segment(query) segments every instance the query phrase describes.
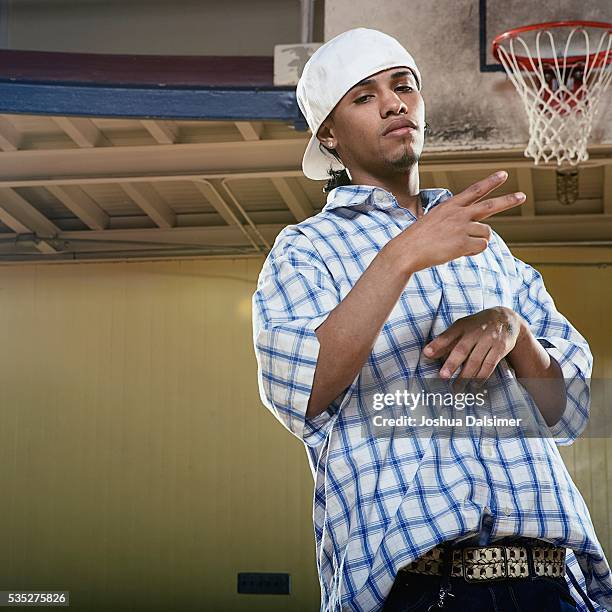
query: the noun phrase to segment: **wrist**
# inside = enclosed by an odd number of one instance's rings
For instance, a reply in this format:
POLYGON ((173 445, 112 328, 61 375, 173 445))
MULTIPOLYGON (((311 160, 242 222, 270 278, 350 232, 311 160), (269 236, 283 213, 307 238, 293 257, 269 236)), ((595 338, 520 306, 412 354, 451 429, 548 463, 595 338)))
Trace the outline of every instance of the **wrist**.
POLYGON ((532 346, 533 336, 526 320, 517 313, 514 313, 518 327, 518 333, 513 347, 508 355, 512 366, 516 371, 517 365, 516 360, 521 360, 521 355, 531 352, 530 346, 532 346))
POLYGON ((412 274, 417 271, 414 262, 410 256, 406 251, 404 245, 399 242, 400 235, 392 239, 383 247, 379 253, 381 258, 391 270, 393 275, 398 275, 407 284, 412 274))
POLYGON ((529 326, 526 320, 522 316, 515 312, 515 314, 519 329, 516 342, 516 345, 522 344, 530 337, 531 333, 529 326))

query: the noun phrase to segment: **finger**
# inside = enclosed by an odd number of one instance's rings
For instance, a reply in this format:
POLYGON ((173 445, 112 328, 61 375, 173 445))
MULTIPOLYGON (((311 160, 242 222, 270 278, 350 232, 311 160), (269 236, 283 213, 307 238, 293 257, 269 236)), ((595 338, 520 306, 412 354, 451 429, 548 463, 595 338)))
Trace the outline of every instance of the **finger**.
POLYGON ((426 356, 430 358, 434 358, 438 357, 446 351, 457 339, 461 330, 451 327, 438 336, 424 347, 423 351, 426 356))
POLYGON ((468 382, 481 370, 483 362, 492 345, 489 339, 485 337, 481 337, 471 352, 460 373, 458 379, 468 382))
POLYGON ((476 222, 470 222, 468 225, 468 235, 472 237, 477 237, 484 238, 488 241, 491 239, 492 231, 491 227, 487 224, 476 222))
POLYGON ((480 380, 485 381, 491 376, 500 361, 501 361, 502 357, 498 349, 492 346, 491 346, 489 351, 483 359, 481 368, 478 372, 475 377, 480 380))
POLYGON ((445 359, 451 352, 454 348, 461 337, 461 335, 459 335, 455 338, 443 348, 437 351, 436 358, 441 359, 445 359))
POLYGON ((504 171, 500 171, 481 180, 471 185, 466 189, 453 197, 452 201, 462 206, 477 202, 489 193, 504 183, 508 177, 508 173, 504 171))
POLYGON ((464 337, 455 346, 441 368, 440 375, 443 378, 450 378, 461 364, 467 359, 473 348, 475 343, 474 341, 464 337))
POLYGON ((520 191, 515 193, 486 200, 470 205, 470 211, 472 220, 481 220, 500 212, 512 208, 521 204, 525 201, 526 195, 520 191))
POLYGON ((484 238, 467 236, 465 243, 464 254, 469 256, 476 255, 480 253, 486 249, 488 245, 488 240, 484 238))

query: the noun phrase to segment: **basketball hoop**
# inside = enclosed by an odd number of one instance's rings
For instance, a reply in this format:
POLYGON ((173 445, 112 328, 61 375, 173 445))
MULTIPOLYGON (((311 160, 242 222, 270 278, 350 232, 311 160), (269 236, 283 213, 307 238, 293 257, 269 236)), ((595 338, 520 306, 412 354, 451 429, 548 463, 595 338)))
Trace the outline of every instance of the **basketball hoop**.
POLYGON ((577 199, 577 164, 588 160, 587 143, 604 94, 612 78, 612 23, 585 21, 564 21, 529 25, 510 30, 496 37, 492 45, 493 56, 503 67, 521 97, 528 116, 530 138, 524 155, 533 158, 535 164, 556 162, 559 200, 567 205, 577 199))

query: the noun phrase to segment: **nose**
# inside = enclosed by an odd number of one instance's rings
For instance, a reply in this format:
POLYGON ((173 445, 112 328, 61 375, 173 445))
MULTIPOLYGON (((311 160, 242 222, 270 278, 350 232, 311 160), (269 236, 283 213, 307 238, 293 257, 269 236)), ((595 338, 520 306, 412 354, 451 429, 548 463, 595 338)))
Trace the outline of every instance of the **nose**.
POLYGON ((407 106, 406 104, 397 93, 393 91, 389 91, 384 95, 382 104, 383 116, 387 116, 391 110, 393 114, 406 113, 407 111, 407 106))

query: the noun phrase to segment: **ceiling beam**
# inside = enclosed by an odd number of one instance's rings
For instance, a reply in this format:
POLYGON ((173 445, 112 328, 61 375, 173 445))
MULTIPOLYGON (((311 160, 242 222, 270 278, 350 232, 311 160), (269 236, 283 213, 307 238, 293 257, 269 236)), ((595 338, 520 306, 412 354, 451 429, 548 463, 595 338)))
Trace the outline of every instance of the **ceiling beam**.
POLYGON ((265 170, 287 170, 300 167, 305 145, 301 139, 288 140, 274 140, 176 144, 161 146, 154 144, 149 145, 96 147, 84 149, 42 149, 4 153, 0 170, 0 179, 7 178, 15 179, 102 177, 110 175, 127 177, 148 174, 190 174, 218 173, 222 178, 235 172, 265 170))
POLYGON ((215 180, 195 180, 194 185, 202 195, 206 198, 207 202, 211 204, 216 211, 228 225, 241 225, 240 221, 220 193, 221 188, 221 179, 215 180))
POLYGON ((48 241, 43 239, 35 238, 34 247, 41 253, 47 255, 52 255, 58 253, 55 247, 48 241))
MULTIPOLYGON (((60 231, 53 242, 61 252, 83 252, 93 253, 120 249, 131 250, 142 250, 146 248, 162 249, 166 246, 171 247, 197 248, 203 250, 222 247, 239 250, 252 249, 252 244, 237 226, 187 228, 189 227, 135 229, 71 231, 60 231)), ((590 240, 609 240, 612 228, 612 215, 585 214, 575 215, 575 219, 557 215, 547 215, 540 218, 536 217, 527 223, 519 215, 515 218, 505 217, 491 218, 491 226, 509 243, 534 241, 540 244, 548 242, 555 243, 562 241, 569 243, 590 240)), ((268 243, 273 243, 277 235, 286 226, 283 224, 262 224, 257 227, 268 243)), ((5 234, 5 238, 17 238, 16 234, 5 234)))
POLYGON ((232 172, 231 174, 207 173, 190 174, 180 173, 173 174, 155 173, 140 175, 109 175, 101 177, 89 177, 85 176, 79 177, 38 178, 32 179, 16 179, 12 178, 0 179, 0 187, 43 187, 54 184, 61 185, 115 184, 120 182, 147 183, 180 181, 178 182, 193 181, 220 181, 225 178, 238 179, 256 179, 278 177, 303 177, 303 171, 295 169, 296 170, 275 170, 247 172, 232 172))
POLYGON ((123 182, 118 183, 125 192, 156 224, 159 228, 170 228, 176 226, 176 214, 151 185, 146 183, 136 183, 123 182))
MULTIPOLYGON (((230 178, 225 178, 220 181, 220 185, 232 202, 234 206, 240 213, 256 236, 267 249, 271 249, 271 245, 261 233, 238 199, 229 185, 232 179, 230 178)), ((253 239, 253 244, 255 248, 260 249, 260 245, 255 241, 253 239)), ((246 231, 246 229, 241 223, 241 228, 246 231)))
POLYGON ((10 188, 0 188, 0 220, 18 234, 35 234, 37 240, 35 246, 41 253, 55 253, 56 249, 45 239, 53 239, 61 230, 20 195, 10 188))
POLYGON ((91 119, 79 117, 52 117, 55 122, 80 148, 93 148, 102 144, 109 144, 101 132, 95 125, 91 119))
POLYGON ((174 144, 178 138, 178 127, 176 123, 167 121, 157 120, 142 120, 141 123, 155 140, 160 144, 174 144))
POLYGON ((31 230, 16 217, 9 212, 9 211, 2 207, 2 203, 0 199, 0 221, 10 228, 17 234, 30 234, 31 230))
MULTIPOLYGON (((301 163, 306 143, 303 139, 270 140, 176 144, 163 146, 149 145, 71 149, 34 150, 7 152, 3 154, 0 169, 0 180, 28 180, 64 178, 101 178, 112 176, 170 175, 175 174, 225 178, 239 174, 267 174, 275 172, 282 176, 302 176, 301 163)), ((491 172, 500 168, 533 167, 533 161, 525 159, 522 150, 498 152, 484 151, 459 156, 448 153, 423 155, 419 166, 421 171, 446 172, 477 169, 491 172)), ((612 146, 595 148, 591 153, 591 165, 612 164, 612 146)))
POLYGON ((247 141, 260 140, 264 129, 264 125, 263 122, 237 121, 235 125, 241 134, 244 140, 247 141))
POLYGON ((294 216, 297 221, 301 221, 313 215, 314 211, 307 196, 295 178, 288 178, 274 177, 270 179, 283 199, 285 203, 294 216))
MULTIPOLYGON (((240 230, 237 226, 226 226, 222 227, 188 227, 131 229, 110 229, 99 231, 60 231, 57 237, 60 240, 71 241, 69 240, 88 242, 92 243, 96 241, 121 243, 128 242, 174 245, 201 246, 219 246, 252 247, 251 243, 240 230)), ((276 236, 285 226, 284 224, 265 224, 257 227, 267 240, 272 242, 276 236)))
POLYGON ((19 194, 10 188, 0 188, 0 207, 20 221, 30 231, 40 237, 54 237, 61 230, 19 194))
POLYGON ((0 116, 0 151, 18 151, 22 139, 21 135, 9 119, 3 116, 0 116))
POLYGON ((92 230, 101 230, 107 228, 110 222, 109 215, 103 210, 98 205, 81 187, 71 185, 61 186, 52 185, 46 188, 64 205, 71 211, 92 230))
MULTIPOLYGON (((237 216, 222 196, 220 191, 226 191, 231 200, 231 194, 224 185, 223 179, 215 179, 211 180, 201 179, 194 182, 196 188, 205 196, 207 200, 215 209, 225 222, 238 228, 246 238, 257 251, 261 251, 261 248, 249 233, 237 216)), ((254 226, 253 222, 249 219, 250 223, 254 226)))

